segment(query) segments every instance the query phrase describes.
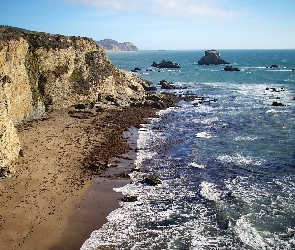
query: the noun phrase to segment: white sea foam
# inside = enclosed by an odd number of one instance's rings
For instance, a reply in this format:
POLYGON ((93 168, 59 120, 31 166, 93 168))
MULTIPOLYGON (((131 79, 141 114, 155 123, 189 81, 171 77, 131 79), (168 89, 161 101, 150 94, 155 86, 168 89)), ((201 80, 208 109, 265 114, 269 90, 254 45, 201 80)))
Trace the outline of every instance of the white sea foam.
POLYGON ((246 165, 254 165, 258 166, 262 164, 262 161, 258 160, 255 160, 250 157, 246 157, 238 153, 233 156, 227 155, 218 156, 217 159, 223 163, 234 163, 241 166, 246 165))
POLYGON ((250 221, 249 220, 247 215, 246 215, 237 220, 235 228, 235 230, 239 237, 241 241, 245 243, 245 244, 254 248, 255 249, 270 249, 270 246, 265 242, 264 242, 263 238, 257 230, 252 226, 250 221))
POLYGON ((196 134, 196 137, 199 138, 211 138, 212 137, 209 133, 205 132, 200 132, 196 134))
POLYGON ((234 137, 234 141, 253 141, 258 139, 258 137, 254 136, 239 136, 235 138, 234 137))
POLYGON ((267 110, 266 113, 277 113, 278 111, 279 110, 271 109, 269 110, 267 110))
POLYGON ((201 188, 200 194, 207 199, 215 202, 220 201, 220 199, 222 195, 222 193, 214 183, 206 182, 208 181, 204 181, 200 184, 201 188))
POLYGON ((201 169, 204 169, 208 166, 201 164, 199 164, 195 162, 191 162, 189 165, 193 167, 201 169))
POLYGON ((202 120, 201 123, 204 124, 208 124, 208 125, 215 122, 219 121, 219 118, 217 117, 213 117, 211 118, 202 120))

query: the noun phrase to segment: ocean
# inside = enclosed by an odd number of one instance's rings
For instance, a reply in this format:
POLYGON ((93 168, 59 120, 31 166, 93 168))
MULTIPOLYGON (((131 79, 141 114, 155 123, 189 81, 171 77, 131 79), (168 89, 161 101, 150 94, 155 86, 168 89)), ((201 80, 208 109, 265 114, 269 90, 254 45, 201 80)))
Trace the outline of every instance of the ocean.
POLYGON ((129 71, 137 67, 143 69, 136 74, 154 83, 158 92, 162 91, 158 85, 161 80, 172 82, 179 88, 169 91, 178 95, 195 94, 196 98, 192 101, 182 101, 175 107, 159 111, 157 118, 151 118, 149 124, 145 124, 140 128, 137 144, 138 151, 135 165, 142 170, 131 174, 132 183, 115 190, 126 195, 137 196, 138 200, 134 202, 122 202, 121 207, 108 215, 108 222, 92 233, 90 238, 83 244, 81 250, 100 249, 197 249, 295 249, 295 70, 295 50, 219 50, 222 59, 241 69, 240 73, 223 71, 224 65, 201 66, 196 63, 204 54, 203 50, 193 51, 150 51, 128 52, 109 52, 108 56, 116 67, 129 71), (151 69, 152 62, 159 63, 163 58, 182 65, 180 69, 151 69), (148 175, 158 176, 162 183, 153 187, 141 181, 148 175), (269 67, 278 64, 278 69, 269 67))

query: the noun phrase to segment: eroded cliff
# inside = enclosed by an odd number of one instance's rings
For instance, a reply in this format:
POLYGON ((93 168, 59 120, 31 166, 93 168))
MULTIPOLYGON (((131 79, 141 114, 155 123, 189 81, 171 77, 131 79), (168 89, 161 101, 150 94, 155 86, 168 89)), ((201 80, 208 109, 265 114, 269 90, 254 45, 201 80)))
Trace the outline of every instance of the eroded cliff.
POLYGON ((9 28, 0 28, 0 150, 0 171, 12 161, 18 157, 21 147, 15 126, 27 120, 37 119, 43 116, 47 110, 66 108, 75 104, 82 103, 111 101, 123 106, 140 99, 146 94, 145 90, 149 88, 150 83, 136 76, 135 74, 118 69, 110 62, 102 48, 89 38, 73 37, 26 31, 9 28))

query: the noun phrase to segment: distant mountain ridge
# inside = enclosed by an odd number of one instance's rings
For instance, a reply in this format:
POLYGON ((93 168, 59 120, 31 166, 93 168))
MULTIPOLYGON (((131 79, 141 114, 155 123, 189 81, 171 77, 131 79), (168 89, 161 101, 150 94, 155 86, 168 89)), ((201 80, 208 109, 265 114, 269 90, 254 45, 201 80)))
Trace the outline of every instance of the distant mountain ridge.
POLYGON ((99 45, 100 45, 107 51, 138 51, 138 49, 136 46, 129 42, 120 43, 115 40, 111 39, 104 39, 99 41, 94 41, 99 45))

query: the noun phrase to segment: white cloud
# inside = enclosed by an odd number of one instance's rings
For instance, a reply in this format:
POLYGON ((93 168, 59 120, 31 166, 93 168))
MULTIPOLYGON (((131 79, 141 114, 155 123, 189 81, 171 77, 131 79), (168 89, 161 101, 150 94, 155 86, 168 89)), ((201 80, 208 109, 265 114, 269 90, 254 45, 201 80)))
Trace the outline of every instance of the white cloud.
POLYGON ((225 19, 234 17, 237 13, 233 11, 227 9, 226 0, 61 0, 69 3, 78 4, 88 6, 92 6, 102 8, 107 8, 122 12, 132 12, 140 10, 144 10, 154 14, 158 16, 180 18, 202 18, 225 19), (224 6, 220 5, 224 3, 224 6))

